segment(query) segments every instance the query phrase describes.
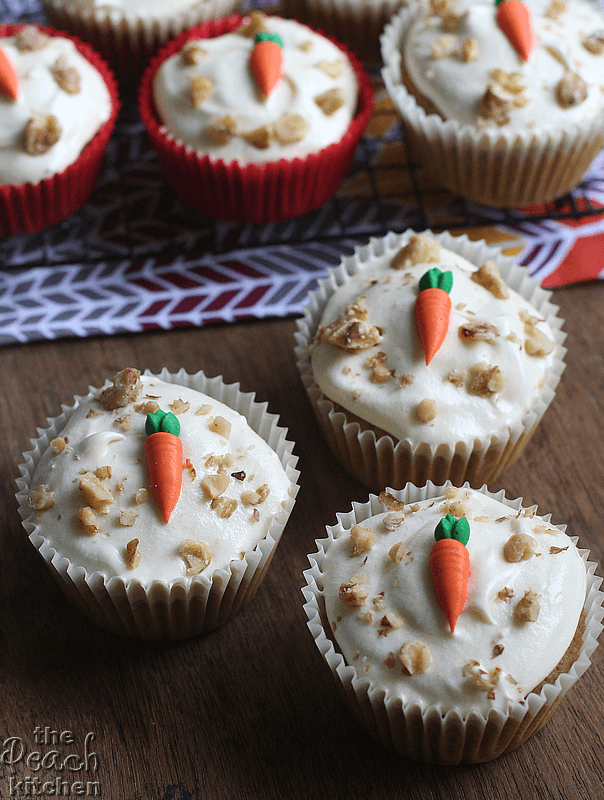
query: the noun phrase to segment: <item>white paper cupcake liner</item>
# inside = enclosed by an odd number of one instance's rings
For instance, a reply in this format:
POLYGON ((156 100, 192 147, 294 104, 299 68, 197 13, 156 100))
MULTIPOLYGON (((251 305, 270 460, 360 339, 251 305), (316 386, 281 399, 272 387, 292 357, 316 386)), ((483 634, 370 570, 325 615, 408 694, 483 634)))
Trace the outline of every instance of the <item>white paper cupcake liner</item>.
POLYGON ((402 9, 387 25, 381 37, 381 49, 384 66, 382 75, 387 91, 401 115, 414 154, 440 184, 453 193, 477 202, 495 206, 518 207, 548 202, 562 196, 579 184, 585 172, 604 144, 604 110, 588 123, 569 125, 563 130, 544 127, 518 132, 499 127, 481 129, 452 120, 445 120, 436 113, 427 113, 405 86, 402 50, 406 31, 417 8, 416 4, 402 9))
POLYGON ((371 239, 368 245, 356 248, 353 255, 343 258, 339 266, 331 270, 327 278, 319 282, 319 288, 310 294, 310 301, 297 323, 296 344, 297 366, 319 424, 331 450, 347 471, 374 491, 380 492, 387 484, 401 489, 408 481, 422 486, 428 479, 440 484, 448 480, 458 486, 467 481, 475 488, 491 482, 503 472, 519 457, 554 396, 556 387, 565 368, 563 343, 567 335, 561 330, 564 321, 557 315, 559 310, 550 300, 552 293, 541 288, 537 281, 529 277, 528 271, 482 240, 472 242, 466 235, 453 237, 450 233, 430 234, 444 246, 477 265, 491 259, 495 261, 506 284, 535 307, 545 318, 555 335, 555 358, 548 380, 536 402, 517 423, 482 439, 457 442, 453 448, 446 445, 434 446, 405 439, 397 440, 390 435, 378 435, 368 425, 366 429, 345 410, 337 406, 323 394, 313 377, 310 358, 310 348, 324 308, 331 295, 373 258, 396 253, 415 232, 409 229, 403 234, 390 233, 379 239, 371 239))
POLYGON ((287 429, 278 425, 279 417, 268 412, 266 403, 256 403, 254 393, 241 393, 239 384, 225 384, 220 376, 209 378, 201 371, 191 376, 183 370, 173 374, 164 369, 158 376, 161 380, 194 389, 224 403, 244 416, 250 426, 276 453, 290 481, 287 507, 277 515, 265 537, 241 559, 232 560, 227 569, 217 569, 209 576, 199 575, 174 579, 168 582, 160 580, 144 583, 136 579, 106 578, 99 572, 89 573, 82 567, 76 566, 54 549, 40 533, 28 499, 32 479, 39 460, 51 441, 63 428, 82 398, 76 396, 74 406, 63 406, 59 417, 48 419, 46 429, 38 429, 38 437, 32 440, 33 449, 23 455, 25 461, 20 467, 21 477, 17 479, 19 511, 30 540, 42 557, 67 597, 98 625, 119 634, 150 639, 179 639, 198 635, 223 625, 252 599, 266 572, 292 510, 298 490, 297 456, 293 455, 294 443, 287 439, 287 429))
MULTIPOLYGON (((492 708, 486 716, 479 712, 473 712, 464 717, 458 709, 452 708, 443 714, 440 706, 423 707, 411 699, 388 696, 364 675, 358 675, 354 667, 348 664, 336 646, 325 613, 322 566, 330 544, 347 529, 384 510, 377 496, 371 494, 366 504, 354 503, 351 512, 337 515, 338 523, 333 526, 326 526, 327 537, 316 541, 318 551, 309 556, 310 568, 305 572, 306 586, 302 589, 309 629, 349 708, 362 726, 381 744, 411 759, 425 762, 442 764, 477 763, 490 760, 520 745, 545 724, 563 697, 590 665, 590 657, 597 646, 597 639, 602 629, 604 593, 599 589, 602 579, 595 574, 596 564, 588 560, 589 550, 578 550, 586 567, 587 586, 585 604, 585 627, 579 656, 568 671, 560 674, 553 684, 545 684, 539 693, 530 692, 523 702, 512 703, 506 713, 492 708)), ((422 488, 409 484, 403 490, 391 492, 396 498, 411 503, 443 495, 445 487, 429 483, 422 488)), ((479 491, 518 511, 522 505, 522 498, 507 500, 503 491, 492 493, 483 487, 479 491)), ((561 531, 565 531, 566 525, 557 525, 561 531)), ((543 518, 549 522, 551 514, 543 518)))
POLYGON ((122 83, 135 84, 151 58, 163 44, 189 28, 208 20, 230 15, 237 8, 239 0, 192 0, 189 7, 178 12, 170 11, 170 3, 166 1, 166 10, 160 17, 139 17, 106 7, 78 8, 65 0, 42 0, 42 4, 47 15, 54 27, 68 31, 93 44, 109 62, 117 77, 122 83))

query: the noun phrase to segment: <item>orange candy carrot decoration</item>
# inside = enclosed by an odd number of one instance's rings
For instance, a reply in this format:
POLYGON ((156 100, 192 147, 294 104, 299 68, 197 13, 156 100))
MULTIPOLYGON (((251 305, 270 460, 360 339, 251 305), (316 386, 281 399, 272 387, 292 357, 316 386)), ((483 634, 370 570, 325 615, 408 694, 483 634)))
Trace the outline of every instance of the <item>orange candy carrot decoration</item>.
POLYGON ((415 314, 418 333, 426 358, 427 366, 441 346, 446 336, 448 330, 451 307, 451 300, 449 296, 453 283, 453 276, 451 271, 442 272, 439 268, 432 268, 421 277, 419 283, 420 290, 415 303, 415 314))
POLYGON ((521 58, 527 62, 535 41, 535 36, 530 9, 522 0, 496 0, 497 11, 496 16, 497 23, 521 58))
POLYGON ((255 39, 255 44, 250 56, 250 70, 262 94, 267 98, 283 76, 283 43, 281 37, 275 34, 260 32, 255 39))
POLYGON ((0 93, 14 101, 18 99, 20 86, 18 76, 14 66, 8 57, 5 51, 0 46, 0 93))
POLYGON ((147 414, 145 429, 147 436, 145 443, 145 451, 152 491, 165 523, 167 523, 181 493, 183 465, 183 450, 182 443, 179 437, 180 431, 180 425, 176 417, 173 413, 160 410, 153 414, 147 414))
POLYGON ((470 533, 470 527, 466 517, 456 518, 448 513, 437 525, 434 533, 436 541, 432 548, 430 556, 430 570, 436 598, 448 621, 453 634, 458 619, 466 603, 470 573, 470 557, 466 546, 470 533))

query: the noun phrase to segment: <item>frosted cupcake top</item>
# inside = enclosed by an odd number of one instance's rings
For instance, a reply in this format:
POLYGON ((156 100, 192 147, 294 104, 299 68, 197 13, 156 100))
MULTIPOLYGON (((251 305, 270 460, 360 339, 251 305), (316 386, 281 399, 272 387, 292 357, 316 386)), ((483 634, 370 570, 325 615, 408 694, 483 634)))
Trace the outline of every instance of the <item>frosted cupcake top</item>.
POLYGON ((139 18, 156 17, 163 17, 189 9, 198 7, 202 8, 205 4, 203 0, 53 0, 55 5, 64 7, 69 10, 78 12, 97 11, 110 12, 115 11, 126 17, 130 16, 139 18))
POLYGON ((113 385, 84 397, 42 457, 31 482, 30 505, 36 513, 39 532, 60 555, 68 558, 72 564, 108 577, 136 578, 145 583, 157 578, 165 581, 184 576, 209 575, 252 550, 266 535, 278 514, 287 506, 290 482, 275 452, 250 427, 244 417, 222 403, 199 392, 127 369, 115 377, 113 385), (158 410, 175 415, 180 427, 182 489, 168 521, 164 522, 155 497, 145 451, 147 413, 158 416, 158 410))
MULTIPOLYGON (((586 573, 583 561, 571 538, 529 509, 516 510, 476 491, 447 487, 445 496, 408 505, 383 492, 384 512, 339 533, 327 546, 322 566, 326 616, 339 648, 360 679, 368 678, 374 687, 424 707, 436 705, 444 709, 457 708, 463 716, 474 709, 486 714, 492 708, 506 710, 510 703, 521 700, 555 669, 570 645, 578 625, 586 591, 586 573), (468 520, 470 532, 466 546, 470 568, 467 598, 453 633, 438 601, 429 563, 438 523, 447 515, 468 520)), ((444 571, 455 569, 447 562, 444 571)))
POLYGON ((520 129, 581 123, 604 111, 604 16, 596 4, 582 0, 524 0, 531 16, 534 34, 534 45, 526 61, 522 58, 497 22, 498 7, 494 0, 432 0, 431 4, 421 5, 404 34, 403 56, 406 70, 413 84, 436 108, 444 119, 457 119, 462 124, 520 129))
POLYGON ((25 26, 15 36, 0 38, 0 45, 17 73, 19 85, 18 97, 15 101, 0 92, 0 184, 36 182, 62 171, 77 159, 84 147, 111 115, 111 98, 101 74, 79 53, 71 40, 61 36, 47 36, 33 26, 25 26))
POLYGON ((557 353, 553 331, 534 307, 504 283, 494 262, 477 265, 441 246, 433 237, 414 234, 397 253, 371 257, 329 297, 324 309, 312 348, 311 361, 313 377, 325 396, 364 420, 399 439, 409 439, 411 444, 450 445, 506 434, 507 428, 519 424, 538 400, 550 376, 557 353), (419 337, 415 311, 422 275, 432 269, 453 274, 446 337, 428 365, 419 337))
POLYGON ((170 57, 160 66, 154 79, 153 88, 156 107, 168 133, 181 142, 204 154, 227 161, 236 160, 241 163, 260 163, 307 156, 341 140, 356 112, 358 89, 355 75, 347 56, 331 42, 298 22, 253 13, 249 21, 236 31, 214 38, 188 41, 181 52, 170 57), (252 52, 259 46, 256 37, 269 39, 260 45, 277 61, 283 58, 278 80, 268 95, 264 94, 251 66, 252 52))

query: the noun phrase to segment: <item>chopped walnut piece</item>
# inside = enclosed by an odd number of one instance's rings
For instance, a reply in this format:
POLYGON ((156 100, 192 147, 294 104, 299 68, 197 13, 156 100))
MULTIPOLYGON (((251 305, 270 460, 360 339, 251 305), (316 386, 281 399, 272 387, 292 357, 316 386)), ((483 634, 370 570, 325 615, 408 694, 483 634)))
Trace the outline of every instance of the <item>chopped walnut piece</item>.
POLYGON ((250 490, 244 491, 241 496, 241 501, 246 505, 256 506, 264 502, 268 496, 270 491, 267 484, 264 484, 254 491, 250 490))
POLYGON ((477 61, 480 55, 480 48, 477 40, 472 38, 463 40, 460 50, 460 55, 463 62, 468 63, 477 61))
POLYGON ((502 670, 498 667, 488 671, 481 666, 478 661, 472 660, 463 667, 462 673, 463 677, 468 677, 475 689, 487 692, 488 699, 494 699, 495 696, 494 691, 499 682, 502 670))
POLYGON ((493 648, 492 654, 492 658, 495 658, 499 656, 504 650, 504 646, 501 644, 495 644, 493 648))
POLYGON ((42 32, 35 25, 27 25, 19 30, 15 37, 15 45, 20 52, 25 52, 39 50, 46 46, 50 42, 50 37, 42 32))
POLYGON ((248 131, 240 133, 242 139, 252 146, 258 149, 266 149, 270 146, 272 138, 272 125, 264 125, 264 126, 248 131))
POLYGON ((140 564, 141 556, 140 552, 138 548, 139 540, 135 538, 130 541, 126 544, 126 555, 125 559, 127 564, 130 568, 136 568, 140 564))
POLYGON ((563 77, 555 87, 555 94, 558 104, 563 108, 569 108, 574 107, 584 102, 587 97, 587 84, 579 74, 568 70, 563 77))
POLYGON ((134 423, 132 417, 129 415, 125 415, 120 417, 119 417, 114 420, 114 424, 120 428, 124 431, 128 431, 132 428, 134 423))
POLYGON ((567 547, 561 547, 551 546, 549 550, 550 555, 553 555, 558 554, 565 551, 569 549, 568 545, 567 547))
POLYGON ((243 24, 234 32, 251 39, 255 39, 258 33, 266 32, 266 27, 265 23, 266 17, 265 13, 258 11, 253 11, 249 16, 244 19, 243 24))
POLYGON ((370 550, 375 544, 375 538, 370 528, 363 528, 360 524, 355 524, 350 531, 351 557, 355 557, 370 550))
POLYGON ((402 542, 398 542, 391 547, 388 554, 390 558, 394 563, 399 564, 405 556, 406 552, 406 547, 402 542))
POLYGON ((232 467, 234 463, 234 457, 228 453, 223 455, 211 455, 206 458, 205 463, 205 467, 208 469, 216 469, 220 473, 225 472, 232 467))
POLYGON ((94 409, 91 408, 86 415, 86 419, 90 418, 102 416, 102 414, 94 409))
POLYGON ((252 514, 252 520, 256 522, 260 520, 260 516, 259 512, 257 508, 254 508, 252 514))
POLYGON ((452 10, 448 10, 443 15, 441 25, 442 29, 447 32, 454 32, 458 30, 462 22, 468 14, 466 13, 460 14, 452 10))
POLYGON ((223 146, 229 143, 235 134, 237 127, 236 119, 230 114, 220 117, 214 117, 209 120, 205 130, 206 134, 211 142, 218 146, 223 146))
POLYGON ((32 156, 44 154, 58 141, 62 133, 62 129, 59 124, 57 117, 51 114, 35 113, 28 121, 25 128, 24 137, 24 148, 27 153, 32 156))
POLYGON ((227 518, 231 516, 237 507, 237 502, 235 499, 222 496, 212 499, 211 508, 216 511, 217 515, 221 518, 227 518))
POLYGON ((504 587, 497 593, 497 599, 504 602, 509 602, 514 595, 514 591, 508 587, 504 587))
POLYGON ((389 628, 396 630, 400 629, 403 625, 403 621, 398 615, 393 612, 387 612, 380 620, 380 624, 382 627, 389 628))
POLYGON ((298 45, 298 49, 302 51, 303 52, 309 52, 312 50, 313 46, 313 42, 309 40, 307 40, 302 42, 298 45))
POLYGON ((186 66, 192 66, 200 63, 207 54, 207 51, 200 46, 198 42, 194 41, 188 41, 183 47, 181 51, 181 61, 186 66))
POLYGON ((58 437, 50 441, 50 447, 55 454, 59 454, 65 451, 67 441, 62 437, 58 437))
POLYGON ((175 415, 179 415, 184 413, 188 411, 190 407, 190 403, 187 401, 183 401, 180 397, 172 402, 169 406, 171 410, 175 415))
POLYGON ((189 539, 185 539, 181 544, 178 551, 185 563, 187 576, 191 576, 199 574, 211 563, 211 551, 207 544, 189 539))
POLYGON ((159 410, 160 406, 155 400, 149 400, 134 406, 134 410, 138 413, 145 415, 148 414, 154 414, 159 410))
POLYGON ((470 343, 476 341, 482 341, 493 342, 499 335, 498 329, 489 322, 470 321, 460 326, 458 330, 460 339, 466 343, 470 343))
POLYGON ((105 409, 110 410, 124 407, 138 398, 142 389, 142 384, 140 380, 140 372, 132 368, 126 368, 113 377, 113 385, 102 391, 98 398, 105 409))
POLYGON ((393 378, 395 374, 395 369, 390 370, 385 366, 386 354, 381 351, 365 360, 364 367, 372 371, 371 381, 378 383, 382 383, 387 382, 393 378))
POLYGON ((88 535, 94 535, 100 532, 101 530, 100 522, 96 513, 91 507, 87 506, 79 509, 77 515, 81 529, 88 535))
POLYGON ((395 666, 396 662, 393 652, 389 652, 387 658, 384 660, 383 665, 389 668, 393 668, 395 666))
POLYGON ((426 234, 418 234, 412 236, 406 245, 399 250, 391 260, 390 265, 393 269, 406 269, 420 263, 439 263, 441 247, 440 243, 432 237, 426 234))
POLYGON ((534 326, 530 327, 530 333, 527 329, 527 325, 525 325, 525 331, 528 337, 525 341, 525 350, 528 355, 536 357, 543 357, 549 354, 553 350, 554 344, 543 332, 534 326))
POLYGON ((426 423, 431 421, 436 417, 437 411, 436 402, 432 399, 426 398, 418 403, 415 409, 416 416, 420 423, 426 423))
POLYGON ((48 510, 54 506, 54 493, 44 484, 40 484, 31 491, 28 497, 28 503, 33 510, 40 511, 48 510))
POLYGON ((551 0, 550 4, 546 10, 544 15, 548 18, 552 19, 557 21, 561 14, 567 10, 567 4, 566 0, 551 0))
POLYGON ((210 430, 227 439, 230 439, 231 429, 231 423, 221 416, 211 417, 208 423, 208 426, 210 430))
POLYGON ((226 490, 230 482, 230 478, 228 474, 224 473, 219 473, 215 475, 208 475, 203 478, 201 482, 201 486, 205 496, 210 499, 216 498, 223 494, 226 490))
POLYGON ((358 298, 357 303, 350 304, 344 313, 339 316, 336 320, 327 326, 319 329, 318 334, 318 340, 323 341, 350 352, 355 352, 374 347, 381 339, 382 333, 381 329, 368 323, 367 318, 368 314, 363 304, 364 298, 358 298))
POLYGON ((335 80, 343 74, 345 67, 345 63, 343 59, 340 58, 331 62, 324 60, 319 61, 315 66, 329 77, 335 80))
POLYGON ((335 113, 345 103, 345 96, 343 90, 337 86, 322 93, 314 98, 315 103, 319 106, 325 115, 329 116, 335 113))
POLYGON ((470 518, 471 510, 467 508, 464 501, 468 498, 464 497, 462 498, 453 499, 444 504, 442 512, 444 515, 449 514, 458 518, 465 516, 470 518))
POLYGON ((95 476, 100 480, 106 480, 112 478, 112 467, 109 465, 105 465, 97 468, 94 472, 95 476))
POLYGON ((214 84, 212 80, 206 76, 196 75, 189 75, 189 94, 192 106, 197 109, 201 108, 204 102, 210 98, 214 92, 214 84))
POLYGON ((459 388, 464 385, 467 375, 466 370, 462 371, 455 369, 451 369, 447 375, 446 380, 452 383, 459 388))
POLYGON ((114 498, 110 490, 105 486, 101 482, 95 474, 87 471, 82 477, 79 483, 79 488, 82 494, 84 501, 95 511, 102 514, 106 513, 108 505, 114 503, 114 498))
POLYGON ((527 534, 518 533, 510 536, 503 548, 503 554, 506 561, 513 563, 528 560, 536 553, 537 543, 534 538, 527 534))
POLYGON ((457 37, 451 33, 446 33, 438 36, 432 43, 430 56, 434 60, 441 60, 453 54, 456 48, 457 42, 457 37))
POLYGON ((273 135, 277 142, 283 146, 296 143, 304 139, 308 131, 309 127, 308 123, 300 114, 286 113, 276 120, 272 127, 273 131, 273 135))
POLYGON ((431 653, 427 645, 420 641, 406 641, 402 646, 399 652, 398 657, 401 662, 404 674, 409 675, 426 672, 431 665, 433 660, 431 653))
POLYGON ((78 94, 81 88, 81 82, 80 73, 74 67, 69 65, 68 59, 64 56, 59 56, 50 69, 52 75, 57 84, 62 90, 71 95, 78 94))
POLYGON ((231 473, 231 477, 239 481, 244 481, 246 477, 246 475, 245 471, 237 471, 239 472, 235 472, 231 473))
POLYGON ((382 491, 379 496, 380 502, 390 511, 403 511, 405 505, 404 501, 399 500, 390 493, 385 491, 382 491))
POLYGON ((604 52, 604 30, 599 30, 585 37, 582 41, 583 46, 590 52, 595 55, 602 55, 604 52))
POLYGON ((470 374, 468 389, 469 392, 480 396, 491 396, 502 390, 504 384, 503 375, 499 367, 495 366, 490 366, 481 362, 472 367, 470 374))
POLYGON ((383 520, 383 526, 387 531, 392 532, 402 524, 405 518, 403 512, 399 511, 386 514, 383 520))
POLYGON ((475 272, 471 274, 471 280, 480 285, 492 294, 499 299, 507 299, 509 296, 509 290, 499 271, 497 264, 492 260, 488 260, 475 272))
POLYGON ((356 574, 350 582, 341 584, 339 591, 339 598, 346 604, 353 607, 361 607, 364 603, 368 596, 368 592, 361 586, 364 581, 364 576, 356 574))
POLYGON ((404 374, 399 377, 399 385, 401 388, 405 388, 410 385, 414 383, 414 375, 410 374, 404 374))
POLYGON ((144 504, 148 501, 149 497, 149 493, 147 489, 142 488, 137 490, 134 496, 134 501, 136 505, 140 505, 144 504))
POLYGON ((195 413, 197 415, 206 415, 212 411, 212 406, 209 404, 204 404, 197 409, 195 413))
POLYGON ((539 603, 537 599, 537 595, 534 591, 529 589, 515 607, 514 615, 517 620, 521 622, 535 622, 538 617, 540 609, 539 603))
POLYGON ((383 600, 384 591, 380 593, 380 594, 372 599, 372 602, 375 607, 380 610, 386 609, 386 605, 383 600))
POLYGON ((517 72, 505 72, 500 69, 493 69, 491 73, 489 83, 480 103, 479 114, 479 124, 491 121, 500 126, 509 123, 509 114, 514 108, 524 106, 529 102, 529 98, 524 94, 526 88, 522 82, 522 74, 517 72))
POLYGON ((449 14, 454 12, 455 0, 430 0, 430 15, 435 16, 444 17, 449 14))

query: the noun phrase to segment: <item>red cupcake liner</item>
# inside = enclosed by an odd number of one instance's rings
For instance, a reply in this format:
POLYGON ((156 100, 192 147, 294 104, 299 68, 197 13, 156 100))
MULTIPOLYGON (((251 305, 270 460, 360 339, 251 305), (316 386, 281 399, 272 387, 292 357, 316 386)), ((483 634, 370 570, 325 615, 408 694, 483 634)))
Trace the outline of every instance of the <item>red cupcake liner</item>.
MULTIPOLYGON (((357 112, 341 140, 307 157, 257 164, 242 165, 236 161, 227 162, 201 154, 169 135, 160 120, 154 102, 152 88, 153 79, 161 63, 181 49, 189 39, 212 38, 233 31, 243 22, 241 15, 201 24, 182 34, 163 48, 146 70, 139 91, 139 110, 164 175, 175 190, 186 202, 204 214, 213 218, 241 223, 275 223, 310 212, 322 205, 333 195, 349 171, 357 145, 374 109, 373 94, 368 77, 360 63, 345 45, 326 35, 348 57, 356 76, 359 88, 357 112)), ((314 29, 317 34, 324 35, 320 30, 314 29)))
MULTIPOLYGON (((0 237, 37 232, 71 215, 83 205, 91 193, 99 177, 105 151, 114 127, 119 108, 118 89, 112 73, 103 59, 88 45, 51 28, 40 27, 41 31, 50 36, 68 38, 72 40, 80 54, 90 62, 101 75, 109 91, 112 107, 112 114, 82 151, 77 160, 61 172, 35 183, 0 185, 0 237)), ((0 25, 0 37, 13 36, 25 25, 0 25)))

